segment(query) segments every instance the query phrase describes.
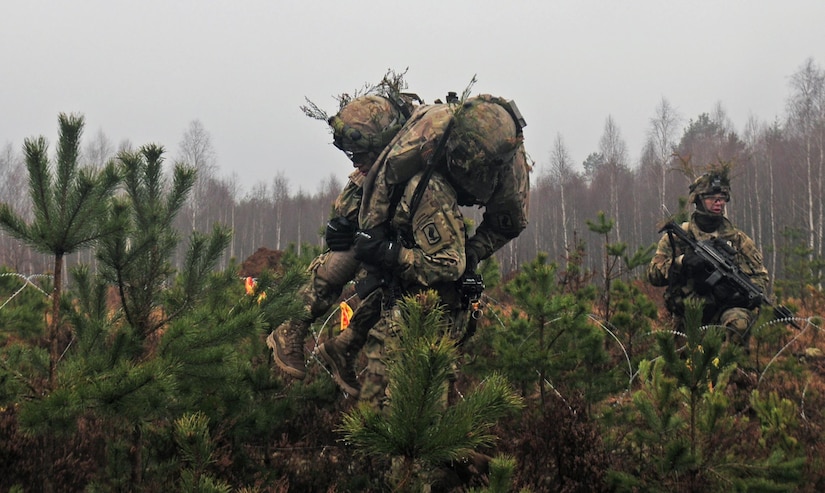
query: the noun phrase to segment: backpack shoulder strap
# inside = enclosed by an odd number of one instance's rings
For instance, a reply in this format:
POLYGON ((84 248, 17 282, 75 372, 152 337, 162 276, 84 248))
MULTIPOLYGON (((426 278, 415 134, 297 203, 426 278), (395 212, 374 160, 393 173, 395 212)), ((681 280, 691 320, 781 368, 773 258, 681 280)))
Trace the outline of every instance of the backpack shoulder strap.
POLYGON ((451 133, 454 123, 454 118, 450 120, 442 135, 440 136, 439 141, 433 153, 428 160, 425 167, 424 174, 417 185, 412 198, 410 206, 410 216, 413 217, 422 199, 427 186, 438 161, 443 154, 448 139, 451 133))

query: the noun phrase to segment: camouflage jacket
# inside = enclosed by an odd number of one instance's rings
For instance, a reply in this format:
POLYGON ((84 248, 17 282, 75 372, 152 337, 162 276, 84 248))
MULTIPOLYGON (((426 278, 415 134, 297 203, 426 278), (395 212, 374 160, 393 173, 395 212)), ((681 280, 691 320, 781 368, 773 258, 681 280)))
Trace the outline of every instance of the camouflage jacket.
MULTIPOLYGON (((673 261, 685 252, 686 246, 676 237, 672 246, 668 235, 664 234, 658 242, 656 252, 648 267, 647 273, 649 282, 655 286, 668 286, 664 296, 666 305, 670 311, 678 313, 682 310, 684 299, 697 293, 696 280, 682 274, 680 266, 673 261)), ((755 243, 748 235, 733 226, 727 218, 723 218, 721 226, 711 233, 705 233, 696 224, 692 216, 691 221, 682 224, 682 228, 692 237, 698 241, 720 239, 726 242, 735 252, 732 260, 749 279, 764 291, 767 289, 769 278, 767 270, 764 266, 762 255, 755 243)), ((721 307, 725 307, 725 300, 715 300, 710 293, 700 293, 705 301, 721 307)))
POLYGON ((438 288, 442 285, 452 285, 464 271, 465 263, 465 225, 463 217, 456 200, 455 191, 442 175, 436 172, 431 176, 420 203, 411 217, 410 206, 413 195, 423 173, 416 174, 406 185, 400 201, 390 222, 392 228, 403 240, 396 273, 404 286, 408 290, 418 287, 438 288))
POLYGON ((357 223, 359 210, 362 202, 364 176, 360 171, 356 170, 349 175, 347 183, 332 205, 331 217, 344 217, 354 223, 357 223))

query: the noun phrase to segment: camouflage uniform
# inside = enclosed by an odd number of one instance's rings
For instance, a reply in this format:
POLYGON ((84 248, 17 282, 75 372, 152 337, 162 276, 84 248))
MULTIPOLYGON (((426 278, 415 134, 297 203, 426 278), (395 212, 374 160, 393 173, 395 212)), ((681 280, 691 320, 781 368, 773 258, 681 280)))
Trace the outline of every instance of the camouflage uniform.
MULTIPOLYGON (((490 256, 510 240, 518 236, 527 224, 529 185, 529 170, 521 132, 522 122, 508 111, 503 100, 482 94, 470 99, 461 105, 439 104, 418 107, 405 126, 381 154, 369 174, 365 185, 359 223, 361 229, 375 228, 389 221, 397 231, 412 231, 414 248, 402 250, 399 256, 401 266, 396 272, 406 294, 428 288, 436 289, 446 309, 454 338, 462 335, 466 307, 462 307, 455 281, 474 268, 477 262, 490 256), (485 205, 484 218, 472 238, 467 239, 459 205, 485 205), (417 183, 429 163, 435 170, 414 218, 409 218, 409 208, 417 183), (400 186, 404 189, 398 206, 394 209, 400 186)), ((368 368, 360 398, 380 408, 386 397, 386 355, 397 346, 399 314, 395 305, 385 303, 388 307, 378 325, 370 331, 367 346, 368 368)))
MULTIPOLYGON (((300 293, 307 312, 313 321, 328 311, 338 300, 345 284, 354 278, 359 267, 360 263, 354 260, 354 252, 350 249, 343 251, 327 251, 318 256, 311 264, 308 269, 311 277, 309 282, 302 288, 300 293)), ((363 191, 362 186, 365 176, 357 170, 350 174, 348 182, 333 204, 331 217, 343 217, 356 224, 363 191)))
POLYGON ((357 313, 365 306, 373 310, 382 305, 381 319, 369 332, 365 348, 368 362, 360 395, 362 400, 381 407, 386 396, 386 356, 398 346, 400 314, 394 298, 400 295, 412 294, 428 289, 436 290, 447 310, 459 309, 459 299, 455 284, 465 269, 465 223, 457 203, 454 189, 440 173, 436 172, 431 176, 419 206, 410 217, 410 206, 412 197, 423 173, 418 173, 406 184, 395 214, 390 221, 392 231, 397 232, 402 239, 397 265, 392 274, 393 279, 398 282, 400 290, 385 287, 375 291, 366 298, 357 313))
POLYGON ((523 144, 520 144, 511 166, 504 166, 499 175, 499 182, 494 193, 486 203, 482 221, 475 230, 473 236, 468 240, 467 251, 474 253, 477 260, 483 260, 491 256, 511 240, 517 237, 526 228, 529 203, 529 169, 523 144))
MULTIPOLYGON (((656 252, 648 267, 647 273, 649 282, 655 286, 667 286, 664 296, 666 307, 682 324, 686 300, 690 298, 704 301, 703 324, 721 324, 729 329, 728 339, 746 346, 749 336, 749 329, 757 314, 756 309, 743 306, 741 301, 713 291, 702 282, 687 274, 680 261, 688 249, 682 241, 675 237, 671 240, 668 234, 664 234, 658 242, 656 252)), ((736 251, 732 260, 751 281, 765 292, 769 281, 767 269, 764 267, 762 255, 753 240, 742 231, 734 227, 727 217, 721 216, 715 217, 701 210, 696 210, 691 215, 690 221, 682 224, 682 228, 693 238, 698 241, 719 239, 736 251)), ((698 203, 702 198, 698 195, 691 197, 694 204, 698 203)), ((727 193, 728 188, 723 188, 722 192, 727 193)))
MULTIPOLYGON (((348 103, 334 116, 327 120, 333 131, 333 144, 347 154, 358 169, 350 174, 348 182, 333 204, 331 225, 336 219, 352 225, 352 235, 357 224, 362 197, 365 170, 403 125, 410 111, 409 107, 400 107, 398 102, 382 96, 369 94, 358 98, 348 103)), ((354 257, 353 248, 344 249, 350 240, 344 240, 343 248, 333 248, 314 259, 309 268, 311 279, 298 293, 305 305, 305 315, 299 319, 289 320, 274 330, 267 338, 267 345, 272 349, 274 359, 278 367, 292 377, 300 379, 305 377, 304 343, 311 323, 326 312, 339 298, 344 286, 358 274, 360 263, 354 257)), ((336 381, 351 393, 357 393, 357 388, 353 387, 354 377, 344 376, 333 364, 333 374, 336 381)), ((355 330, 355 318, 346 338, 342 338, 342 348, 352 336, 361 341, 367 334, 355 330)), ((365 315, 370 311, 366 309, 358 319, 367 324, 371 323, 371 319, 365 315)), ((330 358, 331 351, 319 353, 324 360, 330 358)), ((327 242, 330 243, 329 224, 327 242)))
MULTIPOLYGON (((341 251, 327 251, 315 258, 308 268, 310 279, 298 292, 304 306, 304 314, 301 318, 286 321, 267 337, 267 344, 273 351, 273 356, 277 365, 285 372, 294 378, 303 379, 306 373, 303 364, 298 364, 297 357, 303 359, 303 342, 307 335, 309 326, 315 320, 324 314, 338 301, 345 285, 355 278, 360 268, 360 263, 354 257, 354 250, 350 249, 341 251)), ((362 196, 364 175, 359 171, 353 171, 346 185, 333 204, 331 217, 343 217, 356 224, 362 196)))

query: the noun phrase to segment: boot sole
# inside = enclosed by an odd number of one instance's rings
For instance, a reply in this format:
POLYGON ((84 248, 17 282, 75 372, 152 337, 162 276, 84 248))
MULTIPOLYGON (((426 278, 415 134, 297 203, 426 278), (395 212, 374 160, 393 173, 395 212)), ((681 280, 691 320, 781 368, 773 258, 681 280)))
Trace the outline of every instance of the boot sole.
POLYGON ((329 369, 336 384, 349 395, 356 398, 360 395, 360 389, 353 387, 349 384, 341 377, 339 369, 333 357, 326 351, 325 344, 321 344, 317 349, 317 353, 321 358, 329 369))
POLYGON ((299 369, 289 365, 279 358, 277 345, 274 337, 274 333, 270 333, 266 339, 267 346, 272 350, 273 358, 276 364, 283 372, 296 379, 303 380, 306 375, 306 371, 302 369, 299 369))

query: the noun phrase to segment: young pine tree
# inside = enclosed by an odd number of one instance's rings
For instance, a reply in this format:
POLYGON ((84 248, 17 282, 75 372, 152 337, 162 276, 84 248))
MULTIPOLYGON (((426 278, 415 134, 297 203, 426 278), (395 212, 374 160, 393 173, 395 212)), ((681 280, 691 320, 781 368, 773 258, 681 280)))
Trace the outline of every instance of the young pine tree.
POLYGON ((731 376, 736 370, 736 349, 724 343, 724 328, 719 326, 701 326, 702 304, 690 303, 686 306, 684 346, 676 346, 671 334, 662 334, 658 339, 661 358, 641 362, 638 376, 639 388, 632 394, 632 405, 606 413, 603 421, 612 437, 621 439, 616 448, 626 450, 628 462, 610 474, 610 486, 615 491, 792 491, 797 488, 804 460, 790 444, 787 430, 793 411, 786 408, 793 405, 786 401, 775 411, 755 393, 750 400, 758 417, 763 420, 761 426, 736 411, 728 385, 731 376), (785 447, 776 447, 777 437, 785 447), (758 439, 760 431, 767 440, 758 439))
POLYGON ((97 252, 99 276, 82 265, 73 271, 76 299, 62 305, 74 334, 74 342, 65 352, 51 393, 21 402, 19 424, 31 432, 60 433, 82 432, 77 425, 84 419, 93 420, 108 436, 95 488, 102 490, 169 490, 181 468, 165 458, 173 439, 172 422, 187 413, 202 412, 213 424, 237 431, 257 407, 255 389, 250 377, 252 361, 262 350, 263 306, 289 306, 283 301, 301 281, 297 275, 284 279, 282 292, 274 292, 259 304, 256 298, 245 296, 235 268, 216 273, 216 266, 229 240, 229 231, 217 226, 209 236, 194 231, 189 238, 185 261, 181 271, 172 270, 170 259, 180 240, 173 228, 174 217, 185 200, 194 174, 184 167, 175 168, 172 186, 168 188, 161 172, 162 148, 148 145, 136 153, 122 153, 119 157, 125 183, 125 195, 117 199, 110 213, 97 221, 114 225, 115 233, 103 239, 97 252))
POLYGON ((390 479, 394 491, 419 491, 429 476, 429 471, 448 462, 464 459, 479 447, 492 444, 496 437, 491 433, 492 427, 499 418, 521 407, 521 400, 511 392, 505 379, 494 373, 477 388, 455 404, 447 405, 446 395, 453 366, 457 358, 456 346, 446 333, 444 312, 437 304, 437 296, 431 292, 419 299, 405 298, 401 303, 402 318, 400 348, 392 353, 389 363, 389 403, 383 412, 364 404, 345 414, 341 428, 346 440, 366 454, 378 457, 394 457, 400 465, 390 479))
POLYGON ((6 204, 0 204, 0 226, 12 236, 24 242, 37 251, 53 255, 53 272, 54 280, 51 298, 51 311, 47 334, 49 349, 49 387, 54 389, 56 368, 60 354, 60 299, 62 294, 63 266, 65 256, 93 244, 111 231, 105 227, 107 223, 101 219, 107 216, 111 197, 119 182, 119 177, 114 166, 110 162, 100 171, 79 167, 79 158, 84 119, 81 115, 68 115, 61 113, 58 117, 59 133, 55 167, 53 168, 48 156, 48 146, 44 137, 26 139, 24 143, 25 160, 29 178, 29 195, 34 209, 34 220, 29 224, 6 204))
POLYGON ((520 273, 504 287, 513 298, 516 306, 506 327, 496 331, 493 340, 494 357, 490 364, 514 382, 518 382, 524 394, 529 394, 537 385, 542 404, 546 402, 548 385, 569 390, 575 389, 592 398, 602 393, 609 378, 605 371, 608 360, 604 345, 604 333, 589 321, 592 303, 592 289, 584 289, 574 292, 566 292, 563 284, 559 282, 557 264, 547 262, 546 254, 539 254, 533 262, 523 265, 520 273))

